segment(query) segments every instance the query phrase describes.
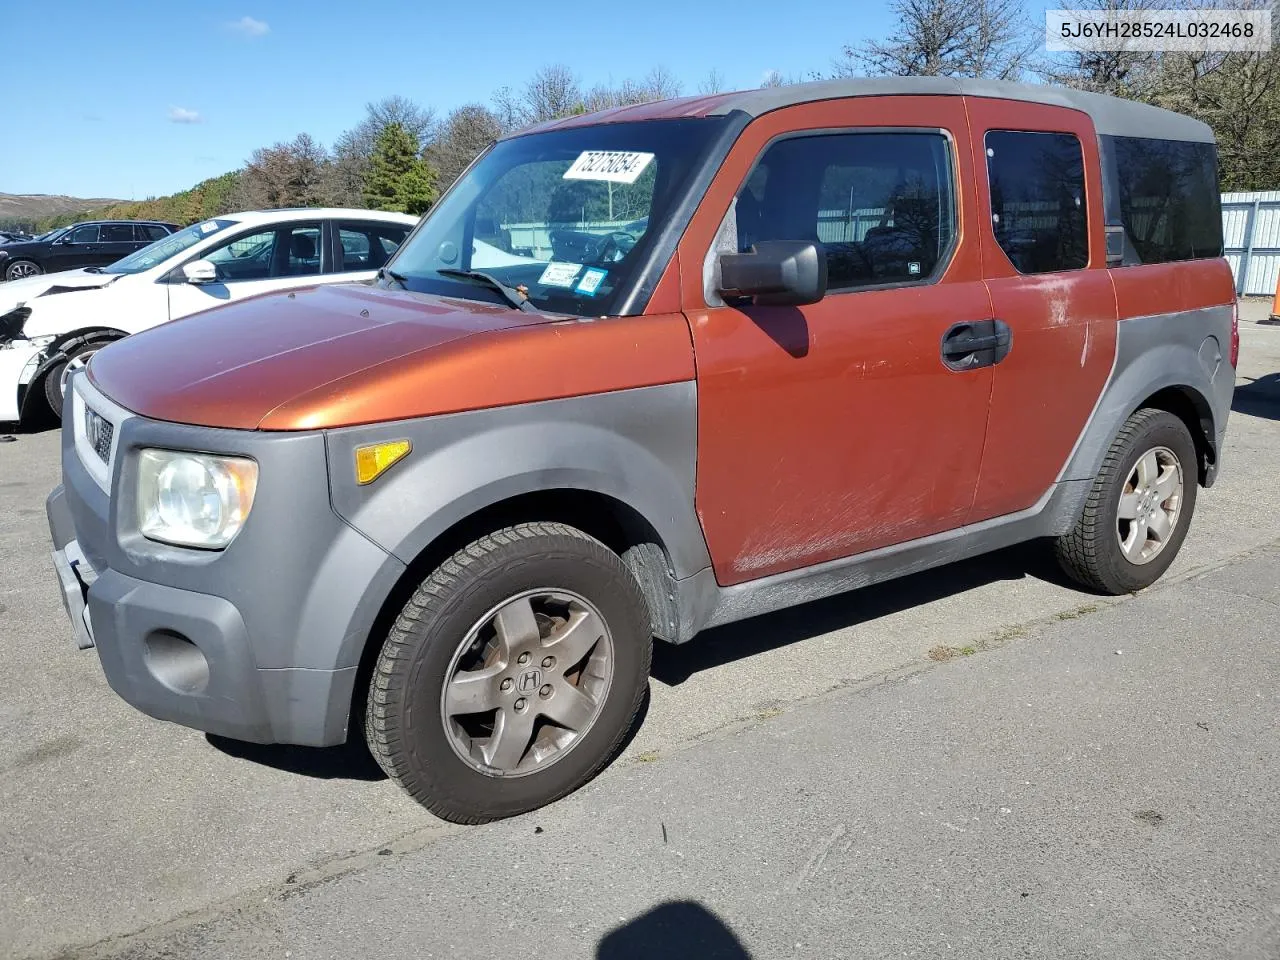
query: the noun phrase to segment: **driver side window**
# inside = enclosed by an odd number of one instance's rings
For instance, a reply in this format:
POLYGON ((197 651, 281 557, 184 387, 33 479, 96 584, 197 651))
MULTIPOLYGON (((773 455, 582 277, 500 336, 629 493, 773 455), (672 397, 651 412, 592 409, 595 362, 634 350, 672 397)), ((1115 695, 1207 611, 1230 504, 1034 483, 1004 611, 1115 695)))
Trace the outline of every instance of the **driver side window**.
POLYGON ((220 282, 229 282, 270 278, 277 231, 270 229, 236 237, 205 254, 202 258, 214 264, 217 269, 217 277, 220 282))
POLYGON ((99 235, 99 226, 95 224, 78 227, 70 232, 67 237, 67 243, 94 243, 98 241, 99 235))
POLYGON ((224 283, 318 274, 320 270, 321 231, 319 224, 304 223, 277 228, 271 228, 237 236, 208 252, 202 258, 214 264, 219 282, 224 283))
POLYGON ((738 195, 735 208, 739 252, 747 252, 758 240, 814 241, 827 256, 830 291, 931 280, 946 264, 955 234, 956 217, 949 142, 941 133, 921 132, 854 133, 796 137, 779 141, 769 148, 738 195))

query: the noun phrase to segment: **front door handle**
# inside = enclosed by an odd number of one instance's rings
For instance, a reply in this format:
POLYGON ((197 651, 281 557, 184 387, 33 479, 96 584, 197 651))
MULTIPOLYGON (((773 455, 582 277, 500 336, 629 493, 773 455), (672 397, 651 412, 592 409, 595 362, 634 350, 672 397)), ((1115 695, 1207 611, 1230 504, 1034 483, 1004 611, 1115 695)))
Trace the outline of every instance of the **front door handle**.
POLYGON ((942 337, 941 356, 943 363, 951 370, 959 372, 995 365, 1003 360, 1012 349, 1012 330, 1004 321, 997 319, 985 319, 977 321, 961 322, 950 326, 942 337))

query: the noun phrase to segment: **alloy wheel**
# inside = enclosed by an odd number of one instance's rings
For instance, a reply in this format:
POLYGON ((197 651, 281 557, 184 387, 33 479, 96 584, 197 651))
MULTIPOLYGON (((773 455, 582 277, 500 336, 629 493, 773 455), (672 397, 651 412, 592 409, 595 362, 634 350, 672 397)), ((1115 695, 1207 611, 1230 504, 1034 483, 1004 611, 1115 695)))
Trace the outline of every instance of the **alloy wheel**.
POLYGON ((565 590, 539 589, 512 596, 486 613, 468 632, 453 657, 441 697, 442 723, 454 752, 473 769, 491 776, 518 777, 541 771, 558 760, 581 741, 598 717, 612 683, 614 660, 613 640, 604 618, 588 599, 565 590))
POLYGON ((1183 471, 1177 456, 1167 447, 1160 446, 1150 449, 1140 456, 1129 473, 1120 495, 1117 516, 1116 533, 1123 555, 1132 563, 1140 565, 1149 562, 1161 553, 1170 540, 1180 518, 1184 487, 1183 471))

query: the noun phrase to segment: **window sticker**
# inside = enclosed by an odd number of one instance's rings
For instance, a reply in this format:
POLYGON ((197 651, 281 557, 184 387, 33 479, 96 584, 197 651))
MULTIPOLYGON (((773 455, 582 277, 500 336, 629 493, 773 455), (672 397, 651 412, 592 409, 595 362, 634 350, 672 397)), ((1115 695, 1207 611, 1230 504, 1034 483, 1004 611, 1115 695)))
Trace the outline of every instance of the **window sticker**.
POLYGON ((539 279, 538 283, 545 286, 568 288, 572 287, 578 273, 583 268, 581 264, 571 263, 549 262, 539 279))
POLYGON ((654 158, 654 153, 625 151, 590 150, 582 152, 564 173, 563 179, 576 180, 603 181, 627 184, 634 183, 654 158))
POLYGON ((594 296, 607 275, 607 270, 592 268, 585 271, 576 288, 576 292, 588 296, 594 296))
POLYGON ((207 234, 213 232, 218 229, 217 223, 213 221, 209 221, 201 224, 200 229, 202 233, 207 234))

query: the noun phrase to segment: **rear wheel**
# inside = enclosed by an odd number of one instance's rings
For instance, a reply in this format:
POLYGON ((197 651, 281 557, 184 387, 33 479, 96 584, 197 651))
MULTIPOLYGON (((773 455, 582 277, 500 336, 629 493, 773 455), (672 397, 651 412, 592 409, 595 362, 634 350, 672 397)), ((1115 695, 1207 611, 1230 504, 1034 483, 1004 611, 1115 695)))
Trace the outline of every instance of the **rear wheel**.
POLYGON ((61 418, 67 383, 70 377, 76 371, 84 368, 93 354, 113 341, 110 337, 95 337, 78 341, 63 348, 66 356, 46 371, 43 383, 46 400, 55 417, 61 418))
POLYGON ((374 671, 366 714, 366 736, 371 750, 386 772, 432 813, 454 822, 477 823, 528 812, 562 797, 589 781, 613 756, 634 723, 647 687, 652 641, 649 614, 637 582, 616 554, 583 532, 558 523, 527 523, 499 530, 469 544, 434 570, 405 605, 385 640, 374 671))
POLYGON ((1152 585, 1172 564, 1186 536, 1194 509, 1198 487, 1196 446, 1184 422, 1166 411, 1146 408, 1131 416, 1115 439, 1090 492, 1082 514, 1071 532, 1057 540, 1057 556, 1064 570, 1076 580, 1093 589, 1112 594, 1131 593, 1152 585))
POLYGON ((4 280, 15 280, 38 275, 43 272, 42 268, 34 261, 23 259, 18 259, 9 263, 4 272, 4 280))

